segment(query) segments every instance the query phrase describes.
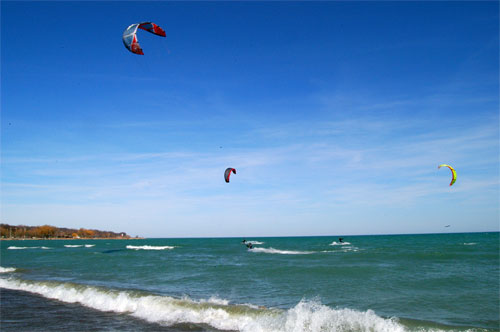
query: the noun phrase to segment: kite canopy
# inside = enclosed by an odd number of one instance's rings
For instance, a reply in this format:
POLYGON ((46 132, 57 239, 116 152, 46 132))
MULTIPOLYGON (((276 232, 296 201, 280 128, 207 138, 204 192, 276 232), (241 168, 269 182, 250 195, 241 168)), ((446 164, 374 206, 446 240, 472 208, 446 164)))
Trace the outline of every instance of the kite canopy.
POLYGON ((236 169, 232 168, 227 168, 225 171, 224 176, 225 182, 228 183, 229 183, 229 179, 230 179, 231 172, 235 174, 236 174, 236 169))
POLYGON ((159 36, 166 37, 165 31, 160 27, 154 23, 150 22, 145 22, 141 23, 131 24, 123 33, 122 39, 125 47, 130 51, 135 54, 144 55, 143 51, 138 42, 137 35, 137 29, 142 29, 159 36))
POLYGON ((455 172, 454 168, 449 165, 445 164, 442 164, 438 166, 438 170, 439 169, 442 167, 447 167, 451 170, 452 174, 452 179, 450 185, 451 186, 455 183, 457 175, 456 174, 456 170, 455 172))

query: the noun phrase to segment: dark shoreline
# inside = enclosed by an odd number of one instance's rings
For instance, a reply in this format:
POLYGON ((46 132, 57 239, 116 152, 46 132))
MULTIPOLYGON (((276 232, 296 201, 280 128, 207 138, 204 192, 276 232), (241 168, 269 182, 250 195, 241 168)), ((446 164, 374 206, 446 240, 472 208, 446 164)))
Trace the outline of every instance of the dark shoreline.
POLYGON ((47 240, 85 240, 83 241, 92 240, 143 240, 147 238, 140 237, 136 238, 137 237, 126 238, 118 237, 116 238, 0 238, 0 241, 21 241, 28 240, 32 241, 47 240))

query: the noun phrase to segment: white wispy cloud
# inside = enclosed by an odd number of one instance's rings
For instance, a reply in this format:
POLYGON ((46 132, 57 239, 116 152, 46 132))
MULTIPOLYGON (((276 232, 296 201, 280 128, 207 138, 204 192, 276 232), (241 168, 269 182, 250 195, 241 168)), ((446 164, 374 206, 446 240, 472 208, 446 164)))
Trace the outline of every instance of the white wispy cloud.
MULTIPOLYGON (((41 152, 37 157, 28 156, 22 151, 2 151, 2 218, 9 222, 27 223, 31 220, 58 221, 62 226, 69 221, 97 226, 101 222, 113 222, 124 227, 127 232, 145 235, 142 231, 164 225, 168 228, 182 220, 183 225, 176 235, 189 235, 189 230, 195 228, 209 237, 211 230, 204 223, 216 221, 235 232, 230 220, 235 218, 241 221, 250 222, 254 230, 263 229, 279 236, 278 229, 269 226, 269 220, 282 227, 285 220, 294 221, 298 233, 300 218, 311 220, 318 230, 325 228, 325 219, 345 218, 358 228, 358 221, 369 216, 371 210, 376 209, 381 215, 396 208, 431 216, 435 197, 447 200, 451 197, 469 209, 481 209, 489 202, 493 207, 490 218, 498 216, 498 153, 499 143, 498 114, 468 123, 461 120, 446 126, 429 125, 430 121, 424 118, 410 121, 393 116, 376 117, 371 113, 350 118, 346 116, 336 119, 328 116, 305 121, 269 122, 254 121, 238 129, 238 134, 228 131, 233 147, 208 150, 196 145, 184 144, 176 146, 175 150, 148 147, 148 152, 133 152, 81 153, 67 149, 41 152), (449 189, 450 174, 445 170, 436 170, 441 162, 454 165, 458 173, 457 183, 449 189), (226 167, 234 167, 238 170, 229 184, 224 183, 222 175, 226 167), (433 206, 427 211, 420 211, 418 206, 433 206), (140 221, 142 229, 133 225, 140 221)), ((329 107, 353 107, 358 111, 392 109, 421 103, 414 100, 397 100, 370 104, 341 99, 326 101, 329 107)), ((152 128, 162 128, 162 123, 117 123, 117 128, 131 127, 145 133, 152 128)), ((177 130, 190 129, 189 123, 177 123, 177 130)), ((450 212, 449 218, 459 218, 460 210, 450 212)), ((215 126, 204 130, 208 134, 219 129, 215 126)))

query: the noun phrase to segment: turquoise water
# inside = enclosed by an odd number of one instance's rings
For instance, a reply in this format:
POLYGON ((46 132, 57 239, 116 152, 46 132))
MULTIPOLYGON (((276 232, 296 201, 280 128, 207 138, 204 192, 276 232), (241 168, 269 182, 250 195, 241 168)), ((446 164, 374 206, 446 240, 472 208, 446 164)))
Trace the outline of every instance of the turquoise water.
POLYGON ((188 323, 202 330, 269 331, 499 331, 499 233, 468 233, 458 234, 396 235, 386 236, 344 236, 344 243, 338 243, 338 237, 246 238, 254 244, 254 249, 247 249, 238 238, 193 239, 96 240, 1 241, 1 263, 0 288, 27 292, 65 303, 75 303, 83 308, 131 316, 154 326, 173 327, 188 323))

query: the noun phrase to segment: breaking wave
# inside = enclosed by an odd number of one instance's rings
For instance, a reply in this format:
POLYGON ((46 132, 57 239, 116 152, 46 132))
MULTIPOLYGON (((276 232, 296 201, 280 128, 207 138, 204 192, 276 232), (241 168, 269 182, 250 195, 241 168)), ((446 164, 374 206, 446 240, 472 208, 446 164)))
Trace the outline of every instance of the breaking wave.
POLYGON ((1 267, 0 265, 0 273, 6 273, 15 272, 16 270, 16 268, 8 267, 1 267))
POLYGON ((49 247, 42 246, 24 247, 10 246, 6 249, 12 250, 16 250, 33 249, 52 249, 49 247))
POLYGON ((265 243, 263 242, 251 240, 247 240, 246 243, 252 243, 254 245, 261 245, 265 243))
POLYGON ((64 247, 72 248, 85 247, 87 248, 95 246, 95 244, 83 244, 85 245, 81 244, 83 245, 64 245, 64 247))
POLYGON ((275 249, 271 247, 269 248, 257 248, 249 249, 249 251, 254 252, 264 253, 273 254, 288 254, 297 255, 308 254, 312 254, 315 252, 313 251, 301 251, 283 250, 275 249))
POLYGON ((148 245, 140 246, 127 245, 126 247, 127 249, 138 250, 168 250, 173 249, 176 247, 174 246, 152 246, 148 245))
POLYGON ((167 326, 186 323, 195 324, 205 324, 215 329, 248 332, 265 332, 269 331, 278 332, 327 332, 331 331, 342 332, 364 331, 403 332, 408 330, 396 319, 377 316, 372 310, 360 311, 349 309, 334 309, 315 301, 309 301, 303 300, 288 310, 272 308, 258 307, 254 305, 229 304, 229 301, 213 298, 206 300, 194 300, 187 297, 180 299, 143 292, 119 290, 69 283, 49 281, 27 281, 12 278, 8 279, 0 278, 0 287, 8 289, 31 292, 48 298, 70 303, 77 303, 97 310, 124 313, 146 321, 167 326))
POLYGON ((330 245, 330 246, 345 245, 351 245, 351 243, 349 242, 339 242, 333 241, 330 245))

